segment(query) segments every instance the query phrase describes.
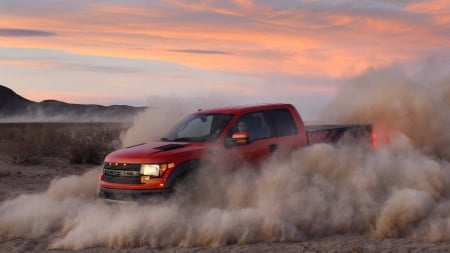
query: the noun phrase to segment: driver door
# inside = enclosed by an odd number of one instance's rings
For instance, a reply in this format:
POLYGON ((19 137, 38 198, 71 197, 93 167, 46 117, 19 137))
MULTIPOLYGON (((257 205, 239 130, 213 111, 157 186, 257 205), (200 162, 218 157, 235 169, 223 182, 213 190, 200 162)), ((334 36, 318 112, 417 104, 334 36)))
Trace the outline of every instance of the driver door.
POLYGON ((242 131, 242 121, 247 126, 248 142, 242 145, 238 144, 227 148, 230 153, 250 163, 256 163, 270 155, 275 150, 276 144, 274 143, 275 139, 272 138, 272 134, 264 112, 253 112, 241 116, 226 136, 226 139, 230 140, 234 134, 242 131))

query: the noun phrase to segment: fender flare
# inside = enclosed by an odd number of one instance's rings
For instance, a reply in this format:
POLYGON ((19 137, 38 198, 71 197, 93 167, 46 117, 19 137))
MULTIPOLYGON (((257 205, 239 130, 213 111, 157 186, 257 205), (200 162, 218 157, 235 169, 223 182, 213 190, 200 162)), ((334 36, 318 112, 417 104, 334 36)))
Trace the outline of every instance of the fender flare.
POLYGON ((175 167, 176 168, 172 171, 167 180, 166 183, 167 188, 172 188, 176 183, 178 181, 182 179, 197 169, 204 165, 209 163, 207 161, 198 159, 193 159, 195 160, 190 160, 186 161, 175 167))

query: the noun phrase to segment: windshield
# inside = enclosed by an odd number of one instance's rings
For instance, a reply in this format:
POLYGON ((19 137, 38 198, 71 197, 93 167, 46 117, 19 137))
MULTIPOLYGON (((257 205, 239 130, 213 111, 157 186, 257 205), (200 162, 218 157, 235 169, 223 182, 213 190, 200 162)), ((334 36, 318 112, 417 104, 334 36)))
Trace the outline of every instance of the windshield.
POLYGON ((180 123, 165 137, 161 138, 162 141, 187 141, 200 142, 213 141, 217 139, 220 134, 221 134, 232 118, 234 116, 231 114, 195 114, 191 115, 180 123))

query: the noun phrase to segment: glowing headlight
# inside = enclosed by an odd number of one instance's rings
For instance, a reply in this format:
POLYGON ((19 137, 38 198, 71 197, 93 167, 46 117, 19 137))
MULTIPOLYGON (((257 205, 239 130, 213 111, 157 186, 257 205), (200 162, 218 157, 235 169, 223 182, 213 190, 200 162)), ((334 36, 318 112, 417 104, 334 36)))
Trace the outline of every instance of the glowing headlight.
POLYGON ((147 181, 151 179, 149 178, 158 177, 162 177, 168 169, 174 168, 175 167, 175 163, 171 162, 172 163, 152 164, 142 164, 140 168, 141 182, 144 183, 149 182, 147 181))
POLYGON ((146 176, 157 177, 161 176, 160 165, 156 164, 142 164, 140 170, 140 174, 146 176))

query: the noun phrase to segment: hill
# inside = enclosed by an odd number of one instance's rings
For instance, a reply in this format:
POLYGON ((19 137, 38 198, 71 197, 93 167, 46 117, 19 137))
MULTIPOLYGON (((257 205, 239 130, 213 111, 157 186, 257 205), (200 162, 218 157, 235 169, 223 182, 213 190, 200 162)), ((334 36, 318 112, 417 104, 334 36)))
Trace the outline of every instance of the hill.
POLYGON ((146 107, 136 107, 125 105, 117 105, 107 106, 92 104, 73 104, 55 100, 46 100, 39 102, 32 101, 21 96, 9 88, 4 86, 0 85, 0 122, 33 122, 40 121, 45 122, 49 121, 53 122, 57 121, 66 122, 123 122, 132 121, 136 114, 146 109, 146 107))
POLYGON ((12 90, 4 86, 0 85, 0 116, 4 115, 6 115, 4 116, 17 114, 24 113, 24 110, 35 103, 35 102, 29 100, 22 97, 17 94, 12 90))

